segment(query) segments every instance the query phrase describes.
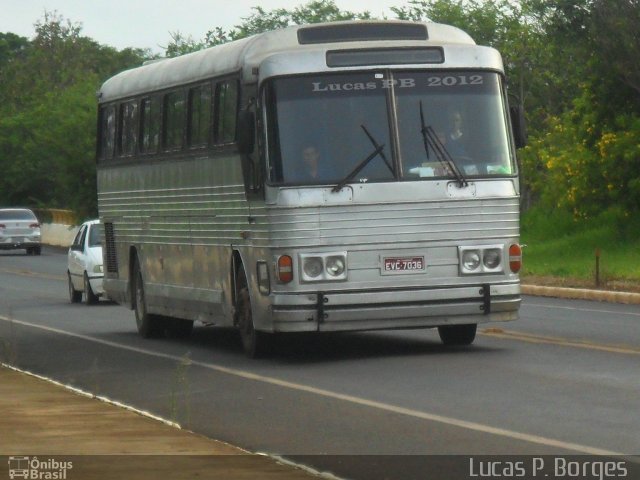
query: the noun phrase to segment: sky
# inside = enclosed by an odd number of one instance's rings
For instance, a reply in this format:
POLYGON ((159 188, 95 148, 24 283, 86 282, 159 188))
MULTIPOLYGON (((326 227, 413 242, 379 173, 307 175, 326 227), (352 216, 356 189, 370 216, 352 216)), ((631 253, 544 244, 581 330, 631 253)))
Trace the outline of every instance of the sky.
MULTIPOLYGON (((9 32, 29 38, 35 35, 34 24, 44 18, 44 12, 56 12, 72 22, 82 24, 82 34, 100 43, 120 49, 129 47, 150 49, 156 53, 163 53, 163 49, 171 40, 170 32, 179 32, 184 36, 190 36, 196 40, 204 38, 206 32, 218 26, 227 30, 241 23, 243 18, 252 14, 251 8, 258 5, 267 11, 277 8, 293 9, 297 6, 306 4, 309 0, 0 0, 0 32, 9 32)), ((370 11, 373 16, 393 18, 390 6, 407 6, 407 0, 334 0, 339 9, 357 12, 370 11)))

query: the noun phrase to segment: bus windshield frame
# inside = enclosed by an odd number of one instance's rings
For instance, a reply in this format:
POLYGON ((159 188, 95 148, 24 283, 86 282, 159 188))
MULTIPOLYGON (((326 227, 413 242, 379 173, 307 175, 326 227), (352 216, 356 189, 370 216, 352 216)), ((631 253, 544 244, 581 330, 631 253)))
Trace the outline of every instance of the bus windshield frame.
POLYGON ((348 180, 354 183, 413 181, 456 178, 456 170, 467 179, 512 177, 517 175, 514 146, 509 120, 503 76, 499 72, 480 70, 386 70, 328 73, 271 78, 267 81, 264 88, 267 146, 267 183, 274 186, 317 185, 339 185, 348 180), (425 140, 425 128, 431 132, 432 143, 425 140))

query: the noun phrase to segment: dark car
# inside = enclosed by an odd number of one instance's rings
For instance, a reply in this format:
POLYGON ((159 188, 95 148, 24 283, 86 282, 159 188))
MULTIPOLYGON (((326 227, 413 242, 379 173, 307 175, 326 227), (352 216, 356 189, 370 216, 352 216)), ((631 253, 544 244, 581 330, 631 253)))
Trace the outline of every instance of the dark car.
POLYGON ((35 214, 30 209, 16 208, 8 208, 4 209, 0 209, 0 250, 25 249, 28 255, 40 255, 41 251, 41 235, 40 224, 35 214))

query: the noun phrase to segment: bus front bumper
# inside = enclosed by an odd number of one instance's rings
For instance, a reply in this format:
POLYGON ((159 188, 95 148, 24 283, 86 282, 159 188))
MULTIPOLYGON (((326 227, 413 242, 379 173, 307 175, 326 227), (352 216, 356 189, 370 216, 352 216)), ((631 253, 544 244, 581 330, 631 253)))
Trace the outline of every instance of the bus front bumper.
POLYGON ((425 289, 369 291, 365 292, 327 292, 288 294, 272 294, 272 310, 273 332, 348 331, 409 328, 428 328, 446 325, 469 324, 517 320, 520 303, 520 283, 484 285, 425 289))

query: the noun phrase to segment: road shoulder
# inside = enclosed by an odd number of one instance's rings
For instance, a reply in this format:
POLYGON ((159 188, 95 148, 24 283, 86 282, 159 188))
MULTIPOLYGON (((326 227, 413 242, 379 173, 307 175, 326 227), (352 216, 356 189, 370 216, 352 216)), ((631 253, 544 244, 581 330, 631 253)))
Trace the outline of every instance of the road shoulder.
POLYGON ((526 295, 550 297, 567 299, 588 300, 614 303, 631 304, 640 304, 640 293, 589 289, 534 285, 522 284, 521 289, 522 294, 526 295))
POLYGON ((88 396, 81 395, 50 382, 5 366, 0 366, 0 430, 0 456, 38 456, 40 462, 60 457, 71 458, 78 464, 70 478, 220 478, 231 479, 257 478, 295 480, 318 478, 310 473, 291 466, 282 464, 270 457, 253 454, 221 442, 213 440, 88 396))

